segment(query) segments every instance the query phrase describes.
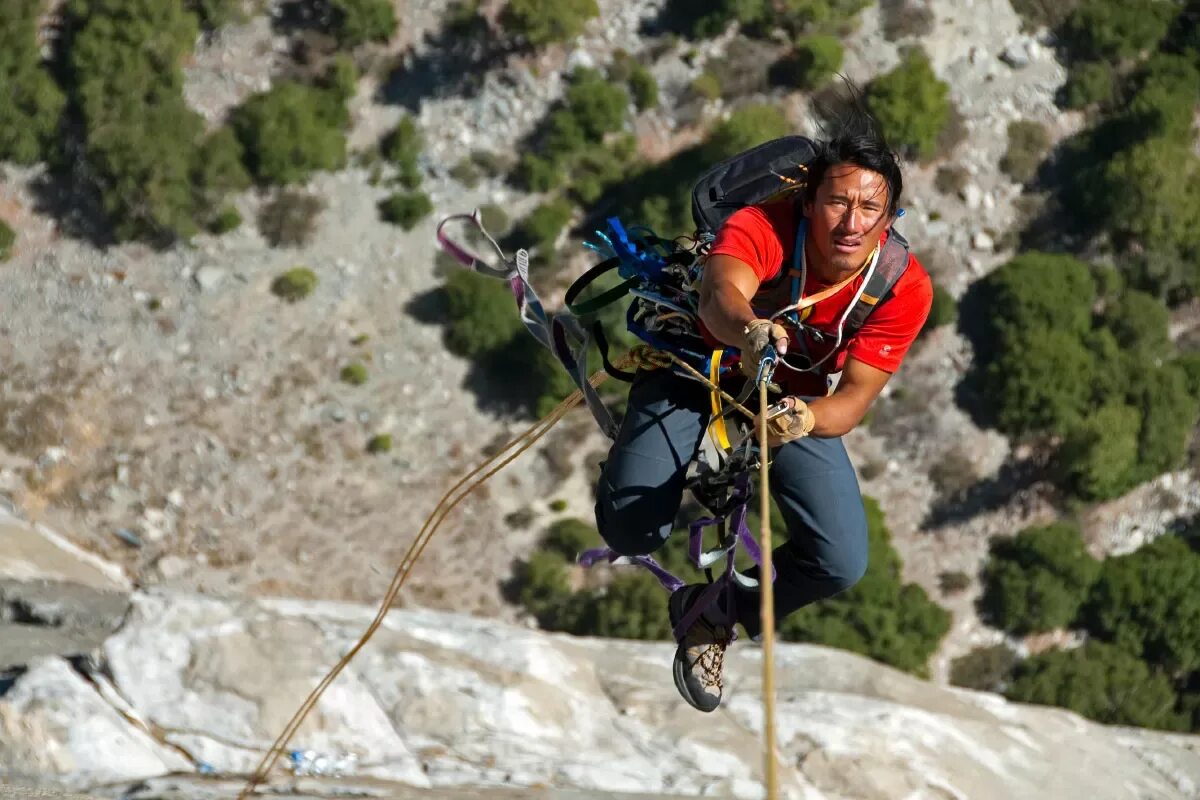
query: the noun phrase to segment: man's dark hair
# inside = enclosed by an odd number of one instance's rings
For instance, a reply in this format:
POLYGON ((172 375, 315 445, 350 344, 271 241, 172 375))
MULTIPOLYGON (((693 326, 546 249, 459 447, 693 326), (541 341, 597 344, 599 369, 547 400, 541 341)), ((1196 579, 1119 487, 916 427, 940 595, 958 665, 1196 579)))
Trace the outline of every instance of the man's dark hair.
POLYGON ((899 156, 888 144, 877 122, 863 105, 859 91, 848 80, 843 79, 850 97, 836 99, 837 110, 830 113, 826 111, 821 140, 815 141, 816 155, 809 163, 806 190, 806 200, 813 201, 817 190, 823 182, 829 169, 838 164, 850 164, 879 173, 885 180, 889 194, 887 208, 889 216, 896 214, 903 187, 903 181, 899 156))

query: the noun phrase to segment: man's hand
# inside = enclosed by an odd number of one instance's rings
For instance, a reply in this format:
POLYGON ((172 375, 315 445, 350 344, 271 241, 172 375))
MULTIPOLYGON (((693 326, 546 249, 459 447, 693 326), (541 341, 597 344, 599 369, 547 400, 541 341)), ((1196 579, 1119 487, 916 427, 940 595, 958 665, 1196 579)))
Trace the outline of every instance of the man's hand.
MULTIPOLYGON (((788 442, 804 437, 810 434, 815 424, 815 417, 807 403, 796 397, 790 396, 785 398, 779 403, 768 408, 766 422, 769 447, 777 447, 788 442)), ((761 414, 755 418, 755 436, 761 423, 761 414)))
POLYGON ((780 357, 786 353, 789 338, 786 330, 783 326, 766 319, 755 319, 746 326, 743 332, 745 342, 741 349, 740 366, 742 373, 752 380, 756 379, 762 359, 768 346, 773 346, 780 357))

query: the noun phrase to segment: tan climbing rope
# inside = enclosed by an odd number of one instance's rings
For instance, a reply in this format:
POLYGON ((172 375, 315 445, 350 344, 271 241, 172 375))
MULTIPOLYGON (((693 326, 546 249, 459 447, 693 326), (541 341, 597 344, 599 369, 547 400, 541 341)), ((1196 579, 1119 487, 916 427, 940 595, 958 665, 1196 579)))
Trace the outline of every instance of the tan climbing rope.
MULTIPOLYGON (((325 691, 378 630, 413 568, 445 517, 464 499, 493 475, 530 448, 583 399, 582 391, 576 390, 553 410, 463 477, 444 494, 401 561, 373 620, 359 639, 309 694, 259 763, 236 799, 245 800, 263 783, 301 725, 325 691)), ((773 642, 773 613, 771 580, 764 576, 762 614, 764 653, 764 695, 766 747, 766 780, 768 800, 776 800, 777 794, 774 741, 773 642)), ((664 367, 673 362, 687 369, 749 418, 755 415, 704 376, 674 355, 639 345, 615 365, 621 369, 636 366, 655 368, 664 367)), ((760 474, 762 484, 761 505, 763 557, 762 576, 772 575, 770 543, 767 467, 765 457, 760 474)), ((759 426, 760 452, 766 453, 767 436, 764 416, 759 426)), ((594 388, 609 378, 605 372, 596 372, 588 381, 594 388)), ((760 387, 760 404, 765 409, 767 385, 765 381, 760 387)))

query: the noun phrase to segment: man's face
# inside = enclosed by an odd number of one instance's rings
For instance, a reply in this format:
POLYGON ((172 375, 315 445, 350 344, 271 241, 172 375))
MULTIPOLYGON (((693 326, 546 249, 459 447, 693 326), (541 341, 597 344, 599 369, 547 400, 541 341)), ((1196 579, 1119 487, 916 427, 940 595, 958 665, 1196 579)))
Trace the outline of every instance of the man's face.
POLYGON ((835 280, 859 268, 871 253, 893 220, 887 212, 889 196, 886 181, 881 174, 852 164, 836 164, 827 170, 812 202, 805 202, 804 211, 809 221, 808 244, 814 267, 829 280, 835 280))

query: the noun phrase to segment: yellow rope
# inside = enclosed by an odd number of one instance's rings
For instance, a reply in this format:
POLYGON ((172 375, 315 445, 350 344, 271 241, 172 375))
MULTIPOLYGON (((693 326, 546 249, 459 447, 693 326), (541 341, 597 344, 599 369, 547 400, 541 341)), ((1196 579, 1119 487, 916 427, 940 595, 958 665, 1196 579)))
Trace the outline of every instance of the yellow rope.
MULTIPOLYGON (((763 654, 763 683, 765 771, 766 795, 768 800, 775 800, 778 796, 778 781, 775 745, 774 636, 773 558, 770 523, 769 466, 767 457, 768 441, 766 414, 762 412, 759 416, 758 427, 760 454, 760 539, 762 555, 759 579, 761 590, 761 604, 760 608, 763 654)), ((764 411, 768 406, 767 379, 759 383, 759 405, 764 411)))

